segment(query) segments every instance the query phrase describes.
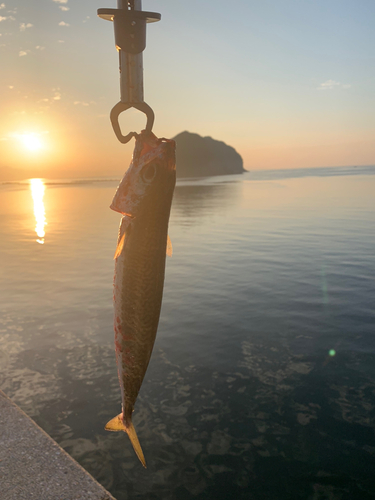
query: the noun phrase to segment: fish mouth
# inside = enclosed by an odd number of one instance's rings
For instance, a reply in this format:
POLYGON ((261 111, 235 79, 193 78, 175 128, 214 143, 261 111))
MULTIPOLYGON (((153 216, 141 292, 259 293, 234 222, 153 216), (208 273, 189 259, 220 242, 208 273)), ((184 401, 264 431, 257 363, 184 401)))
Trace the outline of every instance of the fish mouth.
POLYGON ((165 153, 165 157, 167 170, 172 172, 176 170, 175 149, 176 148, 175 141, 171 140, 162 143, 164 147, 165 153))

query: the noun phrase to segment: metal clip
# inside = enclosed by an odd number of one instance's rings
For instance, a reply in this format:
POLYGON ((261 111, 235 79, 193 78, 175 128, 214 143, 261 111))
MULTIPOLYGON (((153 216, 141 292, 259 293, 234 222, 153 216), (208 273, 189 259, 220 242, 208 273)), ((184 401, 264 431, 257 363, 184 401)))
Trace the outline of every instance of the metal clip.
POLYGON ((98 16, 106 20, 114 21, 115 41, 116 47, 119 52, 120 68, 120 102, 114 106, 110 114, 111 122, 115 133, 120 142, 126 143, 135 135, 134 131, 124 136, 121 132, 118 119, 120 113, 132 107, 136 108, 146 114, 147 118, 146 130, 151 131, 154 121, 154 114, 151 108, 144 102, 143 85, 143 57, 142 53, 146 45, 146 23, 160 21, 161 15, 157 13, 142 11, 142 4, 141 0, 117 0, 118 5, 118 9, 98 9, 98 16))
POLYGON ((146 115, 147 121, 145 129, 147 132, 151 132, 153 127, 154 119, 154 113, 152 109, 149 105, 144 102, 140 103, 122 103, 121 101, 112 108, 110 115, 110 118, 114 132, 119 141, 124 144, 130 141, 133 137, 137 135, 135 132, 131 132, 125 136, 122 134, 119 123, 119 115, 124 111, 132 107, 141 111, 146 115))

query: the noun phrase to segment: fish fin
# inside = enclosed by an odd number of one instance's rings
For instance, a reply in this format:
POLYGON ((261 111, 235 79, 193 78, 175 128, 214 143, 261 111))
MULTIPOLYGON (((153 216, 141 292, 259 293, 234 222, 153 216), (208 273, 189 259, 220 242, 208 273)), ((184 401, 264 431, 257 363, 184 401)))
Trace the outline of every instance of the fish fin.
POLYGON ((134 426, 132 422, 131 421, 129 427, 125 427, 125 431, 126 431, 128 435, 134 450, 137 456, 141 462, 144 468, 147 468, 145 460, 142 449, 137 436, 134 426))
POLYGON ((125 426, 122 419, 122 414, 119 414, 108 422, 105 427, 105 430, 118 432, 116 431, 126 431, 125 426))
POLYGON ((173 249, 171 240, 170 239, 169 234, 167 237, 167 243, 166 252, 167 256, 171 257, 173 253, 173 249))
POLYGON ((124 246, 125 236, 125 232, 120 239, 117 245, 116 251, 115 252, 114 259, 118 258, 120 256, 124 246))
POLYGON ((127 433, 136 454, 139 459, 144 467, 147 468, 145 460, 142 449, 137 436, 134 426, 132 422, 130 422, 129 426, 125 426, 122 418, 122 414, 119 414, 108 422, 105 427, 105 430, 112 431, 123 431, 127 433))

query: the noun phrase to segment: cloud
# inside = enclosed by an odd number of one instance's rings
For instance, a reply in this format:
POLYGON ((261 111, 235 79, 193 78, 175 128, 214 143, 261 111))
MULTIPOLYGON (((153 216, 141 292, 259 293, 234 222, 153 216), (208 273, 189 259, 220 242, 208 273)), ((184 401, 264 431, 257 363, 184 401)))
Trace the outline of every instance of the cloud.
POLYGON ((15 18, 12 16, 4 17, 6 16, 0 16, 0 22, 7 20, 14 21, 15 21, 15 18))
POLYGON ((21 51, 23 50, 19 51, 19 57, 26 56, 28 52, 29 51, 21 51))
POLYGON ((76 105, 89 106, 89 103, 80 101, 74 101, 74 105, 76 105))
POLYGON ((338 86, 340 86, 340 83, 333 80, 329 80, 325 82, 320 84, 321 85, 317 88, 323 90, 332 89, 338 86))
POLYGON ((336 88, 340 88, 347 89, 351 87, 351 85, 347 84, 341 84, 341 83, 330 79, 325 82, 320 84, 319 87, 316 88, 319 90, 332 90, 336 88))
POLYGON ((71 9, 68 7, 60 5, 59 8, 63 11, 68 11, 71 9))
POLYGON ((66 23, 63 21, 62 20, 59 24, 59 26, 64 26, 68 27, 71 25, 67 23, 66 23))
POLYGON ((68 0, 52 0, 56 3, 63 4, 67 4, 68 2, 68 0))
POLYGON ((28 28, 34 27, 33 26, 33 24, 29 23, 25 24, 27 23, 21 23, 20 26, 20 31, 24 31, 28 28))
POLYGON ((37 102, 40 103, 52 103, 53 101, 57 101, 61 100, 61 95, 60 88, 53 88, 52 91, 53 92, 53 96, 52 97, 39 99, 37 102))
POLYGON ((43 46, 38 46, 40 45, 34 47, 38 50, 43 50, 46 48, 43 46))
POLYGON ((0 5, 0 10, 5 8, 7 6, 3 3, 1 4, 0 5))
POLYGON ((15 111, 9 114, 12 116, 25 115, 26 115, 26 111, 24 110, 20 110, 22 111, 15 111))

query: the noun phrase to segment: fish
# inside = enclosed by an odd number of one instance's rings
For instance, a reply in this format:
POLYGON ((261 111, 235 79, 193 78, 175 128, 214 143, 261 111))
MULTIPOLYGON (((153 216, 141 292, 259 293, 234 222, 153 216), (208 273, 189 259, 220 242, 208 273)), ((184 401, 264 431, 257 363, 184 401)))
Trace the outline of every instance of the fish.
POLYGON ((168 226, 172 201, 176 180, 175 141, 166 139, 159 139, 152 133, 143 131, 137 136, 132 161, 117 189, 110 208, 122 214, 115 253, 115 267, 113 296, 114 302, 114 324, 116 361, 122 399, 122 412, 107 423, 105 429, 109 431, 122 431, 126 432, 141 463, 146 468, 145 458, 132 421, 134 406, 150 360, 159 323, 164 284, 166 255, 172 255, 172 245, 168 235, 168 226))

